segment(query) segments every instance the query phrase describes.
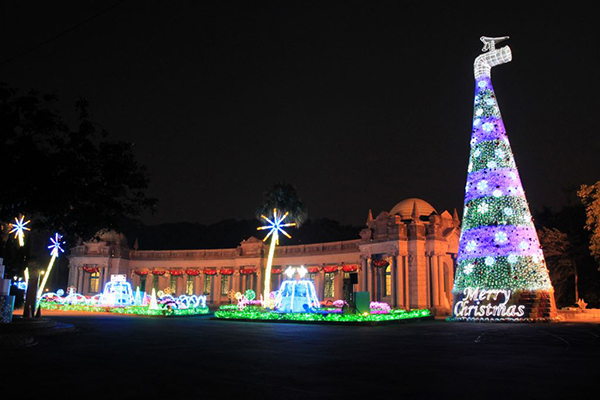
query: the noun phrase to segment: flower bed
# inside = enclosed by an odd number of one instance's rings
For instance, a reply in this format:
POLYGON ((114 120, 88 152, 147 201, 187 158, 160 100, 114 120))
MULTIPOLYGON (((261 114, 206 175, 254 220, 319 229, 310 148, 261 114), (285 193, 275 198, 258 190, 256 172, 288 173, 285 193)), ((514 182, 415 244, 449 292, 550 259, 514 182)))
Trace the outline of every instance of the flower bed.
POLYGON ((42 309, 51 310, 68 311, 91 312, 100 312, 130 315, 163 316, 181 316, 204 315, 209 313, 208 307, 197 307, 184 309, 170 308, 151 309, 147 306, 130 306, 120 307, 102 306, 79 304, 61 304, 42 301, 40 304, 42 309))
POLYGON ((351 314, 329 313, 282 313, 264 310, 253 309, 240 311, 226 310, 219 310, 215 312, 215 318, 229 320, 273 321, 286 322, 303 322, 326 323, 365 323, 369 324, 405 320, 413 320, 430 317, 432 313, 427 309, 406 311, 404 310, 393 310, 388 314, 351 314))

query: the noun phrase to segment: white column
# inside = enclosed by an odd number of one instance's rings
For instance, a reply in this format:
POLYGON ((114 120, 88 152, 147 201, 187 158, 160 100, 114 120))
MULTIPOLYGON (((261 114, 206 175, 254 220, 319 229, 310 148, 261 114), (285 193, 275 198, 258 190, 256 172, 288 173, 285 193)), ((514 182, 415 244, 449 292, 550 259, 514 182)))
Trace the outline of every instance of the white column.
POLYGON ((439 302, 440 306, 444 306, 444 299, 443 299, 446 295, 446 291, 445 286, 447 286, 447 283, 445 278, 444 269, 444 265, 442 261, 441 260, 441 256, 437 255, 436 257, 436 261, 438 268, 439 295, 439 302))
POLYGON ((397 278, 396 280, 397 272, 397 255, 392 255, 391 276, 390 282, 391 288, 391 306, 395 308, 396 308, 398 304, 397 293, 398 295, 397 284, 397 278))
POLYGON ((432 291, 433 307, 440 307, 440 293, 441 291, 439 278, 438 257, 435 255, 431 255, 430 260, 432 271, 432 291))
POLYGON ((367 291, 367 259, 365 258, 361 258, 361 270, 359 273, 359 291, 367 291))
POLYGON ((396 288, 396 303, 397 303, 396 307, 405 308, 406 306, 405 299, 404 276, 404 265, 403 267, 404 256, 396 256, 396 269, 395 273, 396 275, 394 280, 396 288))
POLYGON ((85 294, 83 292, 83 278, 84 272, 81 267, 78 267, 78 272, 77 283, 76 287, 77 287, 76 291, 81 294, 85 294))
POLYGON ((405 290, 404 299, 404 304, 407 310, 411 309, 410 308, 410 288, 409 273, 409 269, 407 255, 403 255, 403 262, 404 284, 404 292, 405 290))

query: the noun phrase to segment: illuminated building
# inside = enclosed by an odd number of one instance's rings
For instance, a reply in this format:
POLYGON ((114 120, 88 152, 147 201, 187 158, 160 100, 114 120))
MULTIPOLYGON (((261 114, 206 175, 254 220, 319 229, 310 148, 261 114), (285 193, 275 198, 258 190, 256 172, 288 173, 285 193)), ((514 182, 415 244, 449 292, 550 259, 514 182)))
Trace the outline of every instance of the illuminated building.
MULTIPOLYGON (((439 213, 428 203, 420 199, 411 198, 398 203, 389 212, 383 211, 374 218, 369 210, 366 226, 357 236, 356 240, 300 245, 282 245, 275 247, 270 286, 276 290, 286 278, 284 272, 290 266, 297 268, 304 266, 307 271, 306 278, 313 281, 319 300, 332 301, 343 297, 343 279, 351 273, 358 273, 359 283, 354 286, 354 291, 370 291, 372 301, 385 302, 396 308, 429 308, 439 313, 450 313, 452 299, 451 293, 460 232, 458 216, 447 211, 439 213)), ((259 294, 263 293, 269 245, 258 238, 252 237, 243 241, 236 248, 195 250, 137 250, 129 248, 125 235, 109 232, 100 236, 100 241, 84 243, 71 249, 69 272, 69 286, 75 286, 78 292, 88 295, 96 294, 116 274, 126 274, 132 286, 149 293, 169 288, 177 294, 207 295, 208 302, 213 304, 230 303, 229 291, 245 293, 248 288, 259 294)))

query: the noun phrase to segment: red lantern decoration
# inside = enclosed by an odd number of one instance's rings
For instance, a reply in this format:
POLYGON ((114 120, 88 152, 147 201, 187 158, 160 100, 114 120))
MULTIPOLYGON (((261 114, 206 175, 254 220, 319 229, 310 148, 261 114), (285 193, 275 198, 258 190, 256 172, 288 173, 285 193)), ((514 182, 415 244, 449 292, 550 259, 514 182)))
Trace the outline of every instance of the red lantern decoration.
POLYGON ((203 271, 205 275, 215 275, 217 274, 217 270, 215 269, 206 269, 203 271))
POLYGON ((256 272, 256 268, 243 268, 245 269, 241 269, 240 272, 242 274, 251 274, 256 272))
POLYGON ((319 267, 308 267, 307 270, 310 273, 315 273, 319 272, 319 267))
POLYGON ((388 265, 389 267, 389 262, 387 260, 383 259, 373 259, 371 263, 374 267, 381 268, 386 268, 388 265))
POLYGON ((184 272, 188 275, 191 276, 197 276, 202 272, 198 269, 188 269, 184 272))
POLYGON ((175 276, 182 276, 184 273, 185 272, 181 269, 177 269, 175 270, 171 270, 169 271, 170 275, 175 276))
POLYGON ((153 275, 160 276, 162 276, 166 274, 166 271, 164 270, 154 270, 152 271, 153 275))
POLYGON ((358 269, 357 265, 344 265, 342 268, 343 271, 346 272, 350 272, 357 271, 358 269))
POLYGON ((221 275, 233 275, 234 271, 233 269, 221 269, 220 271, 221 275))
POLYGON ((329 273, 337 271, 338 267, 336 266, 324 266, 323 269, 325 273, 329 273))
POLYGON ((136 270, 138 269, 134 270, 134 273, 139 276, 144 276, 148 275, 149 271, 147 270, 136 270))
POLYGON ((99 268, 97 267, 83 266, 82 269, 84 271, 91 274, 98 272, 99 272, 99 268))
POLYGON ((271 270, 272 274, 280 274, 282 271, 282 269, 280 268, 274 268, 271 270))

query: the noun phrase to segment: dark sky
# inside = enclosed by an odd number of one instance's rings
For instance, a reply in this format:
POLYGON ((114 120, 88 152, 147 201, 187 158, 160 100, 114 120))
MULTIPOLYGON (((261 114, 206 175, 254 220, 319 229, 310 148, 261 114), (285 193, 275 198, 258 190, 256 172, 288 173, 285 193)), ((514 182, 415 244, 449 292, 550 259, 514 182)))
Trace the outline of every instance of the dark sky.
POLYGON ((513 62, 493 69, 493 81, 526 193, 534 211, 545 205, 559 207, 565 200, 563 188, 600 179, 599 32, 596 14, 572 2, 559 2, 560 7, 552 7, 549 2, 387 2, 279 1, 275 2, 123 1, 104 13, 114 2, 52 2, 3 1, 0 11, 0 80, 18 89, 57 93, 61 110, 69 112, 80 95, 90 100, 94 120, 104 126, 113 138, 134 142, 137 158, 148 167, 151 179, 150 194, 160 200, 158 214, 144 219, 149 223, 184 221, 210 223, 227 218, 252 218, 266 188, 280 179, 295 184, 312 217, 326 217, 353 224, 363 224, 369 208, 376 214, 407 197, 422 197, 439 210, 462 207, 468 157, 474 89, 472 63, 483 47, 478 37, 510 35, 513 62), (68 30, 63 35, 23 55, 27 51, 68 30))

